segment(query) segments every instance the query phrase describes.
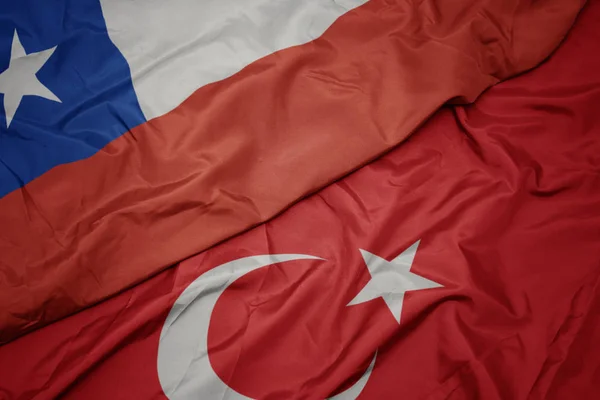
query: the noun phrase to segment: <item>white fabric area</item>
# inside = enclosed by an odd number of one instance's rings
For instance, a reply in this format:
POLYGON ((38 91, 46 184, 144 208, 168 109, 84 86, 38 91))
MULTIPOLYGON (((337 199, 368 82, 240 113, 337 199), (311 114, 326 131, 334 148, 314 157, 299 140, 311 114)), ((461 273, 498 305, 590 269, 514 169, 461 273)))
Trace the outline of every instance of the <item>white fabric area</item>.
POLYGON ((129 63, 134 85, 142 110, 148 120, 164 114, 175 108, 201 86, 229 77, 256 60, 279 50, 311 41, 324 33, 336 19, 348 11, 363 4, 367 0, 100 0, 110 37, 129 63))

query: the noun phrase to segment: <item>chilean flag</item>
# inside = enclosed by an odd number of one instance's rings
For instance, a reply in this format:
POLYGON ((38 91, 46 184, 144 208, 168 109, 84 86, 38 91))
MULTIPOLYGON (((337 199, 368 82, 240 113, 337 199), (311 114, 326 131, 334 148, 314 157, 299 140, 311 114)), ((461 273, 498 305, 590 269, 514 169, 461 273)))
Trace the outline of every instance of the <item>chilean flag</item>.
POLYGON ((0 159, 0 339, 1 343, 93 304, 146 279, 177 262, 276 215, 292 203, 362 165, 404 140, 444 102, 472 102, 482 91, 501 80, 536 66, 555 49, 573 24, 584 0, 502 1, 314 0, 185 0, 171 1, 129 0, 5 0, 0 3, 2 23, 0 29, 0 159))

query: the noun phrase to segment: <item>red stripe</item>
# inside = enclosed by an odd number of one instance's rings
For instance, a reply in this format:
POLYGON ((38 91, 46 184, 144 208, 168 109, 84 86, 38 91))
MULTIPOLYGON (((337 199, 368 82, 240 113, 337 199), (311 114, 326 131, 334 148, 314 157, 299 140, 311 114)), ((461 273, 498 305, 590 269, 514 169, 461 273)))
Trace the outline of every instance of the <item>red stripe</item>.
POLYGON ((554 49, 570 26, 583 1, 559 0, 544 2, 515 0, 500 2, 493 0, 451 2, 374 0, 342 17, 318 41, 285 50, 260 60, 229 79, 202 88, 171 113, 132 130, 89 159, 56 168, 0 201, 0 248, 2 271, 0 282, 0 341, 5 341, 103 299, 145 279, 172 264, 275 215, 291 203, 365 163, 401 141, 448 99, 473 100, 482 90, 497 81, 534 66, 554 49))

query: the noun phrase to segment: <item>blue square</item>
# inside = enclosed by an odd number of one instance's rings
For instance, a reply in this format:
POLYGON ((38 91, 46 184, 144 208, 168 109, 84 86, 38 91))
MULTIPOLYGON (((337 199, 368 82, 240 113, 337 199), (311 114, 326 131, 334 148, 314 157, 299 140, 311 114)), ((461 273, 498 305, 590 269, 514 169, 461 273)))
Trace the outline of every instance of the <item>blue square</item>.
MULTIPOLYGON (((127 61, 112 42, 108 35, 99 0, 0 0, 0 74, 9 67, 13 37, 16 31, 27 54, 34 53, 56 47, 52 55, 36 74, 38 80, 62 101, 58 102, 33 95, 24 96, 9 126, 4 115, 4 106, 0 107, 0 197, 24 185, 56 166, 90 157, 111 141, 145 121, 134 90, 127 61)), ((4 94, 0 93, 0 105, 4 105, 4 94)))

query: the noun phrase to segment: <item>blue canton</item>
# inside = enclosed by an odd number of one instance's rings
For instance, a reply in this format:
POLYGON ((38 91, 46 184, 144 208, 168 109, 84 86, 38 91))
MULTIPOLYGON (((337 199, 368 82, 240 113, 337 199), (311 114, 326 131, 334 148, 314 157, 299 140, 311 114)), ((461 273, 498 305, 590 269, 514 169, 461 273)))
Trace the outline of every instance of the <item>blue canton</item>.
POLYGON ((16 32, 27 55, 56 47, 54 52, 36 74, 38 81, 58 98, 60 102, 33 95, 24 95, 9 125, 4 110, 4 94, 0 93, 0 197, 23 186, 56 166, 90 157, 116 138, 145 121, 132 85, 129 67, 125 59, 109 38, 99 0, 0 0, 0 74, 8 69, 11 57, 11 46, 16 32))

